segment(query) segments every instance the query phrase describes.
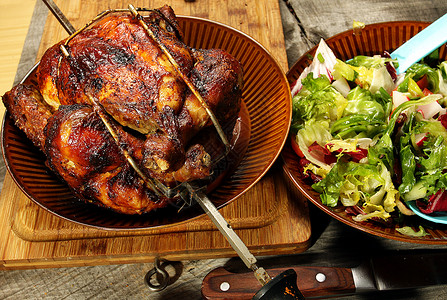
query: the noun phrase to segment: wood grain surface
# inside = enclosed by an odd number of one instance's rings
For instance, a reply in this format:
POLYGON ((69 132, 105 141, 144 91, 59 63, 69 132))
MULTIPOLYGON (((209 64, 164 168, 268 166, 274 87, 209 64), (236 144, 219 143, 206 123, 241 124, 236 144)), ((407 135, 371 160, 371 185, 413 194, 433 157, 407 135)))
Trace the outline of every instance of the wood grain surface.
MULTIPOLYGON (((171 276, 168 287, 160 292, 151 292, 142 280, 147 271, 153 267, 153 263, 144 261, 140 263, 61 268, 0 271, 0 299, 154 299, 158 300, 201 299, 201 283, 206 274, 217 267, 222 267, 234 271, 246 269, 238 258, 196 259, 161 264, 171 276)), ((422 1, 418 0, 394 0, 388 1, 376 0, 329 1, 317 0, 278 0, 281 13, 288 62, 289 67, 304 53, 318 42, 320 38, 327 38, 339 32, 352 28, 353 20, 370 23, 400 20, 433 21, 447 12, 447 2, 443 0, 422 1), (295 10, 295 16, 290 12, 286 2, 295 10)), ((268 268, 291 266, 309 266, 354 267, 364 260, 375 255, 387 255, 388 251, 399 253, 405 251, 414 252, 447 251, 447 247, 413 244, 389 240, 370 235, 347 226, 333 219, 310 204, 309 208, 312 227, 311 245, 309 249, 296 255, 287 255, 259 257, 259 265, 268 268)), ((408 299, 447 299, 447 286, 443 285, 399 291, 377 292, 359 295, 346 295, 339 298, 352 300, 393 299, 401 300, 408 299)), ((22 58, 29 53, 35 43, 29 41, 40 40, 40 35, 36 31, 40 30, 39 26, 33 26, 32 34, 28 36, 22 58)))
MULTIPOLYGON (((33 11, 35 0, 3 0, 0 4, 0 41, 8 41, 8 47, 0 47, 0 94, 2 95, 12 87, 20 58, 21 54, 21 50, 25 41, 26 36, 33 11)), ((3 105, 0 105, 0 116, 2 117, 5 109, 3 105)))
MULTIPOLYGON (((234 252, 206 215, 177 225, 145 230, 121 231, 107 231, 76 224, 62 219, 47 212, 29 200, 18 188, 9 175, 6 175, 0 201, 0 219, 7 221, 0 224, 1 237, 0 250, 2 265, 4 269, 92 265, 114 263, 126 263, 152 260, 156 257, 177 260, 236 256, 234 252)), ((281 178, 281 168, 275 168, 256 185, 236 201, 223 208, 222 213, 252 251, 257 255, 283 254, 301 252, 307 249, 310 236, 310 224, 305 200, 286 186, 287 181, 281 178)), ((278 3, 267 1, 253 1, 248 7, 237 1, 218 1, 186 3, 182 1, 168 1, 178 15, 189 15, 201 17, 224 23, 245 32, 256 39, 275 56, 282 68, 287 69, 286 56, 283 38, 275 32, 281 32, 282 28, 278 3)), ((78 0, 74 1, 57 1, 58 5, 76 29, 80 28, 100 12, 114 8, 126 8, 127 4, 120 1, 97 1, 78 0)), ((46 49, 68 35, 51 14, 45 25, 37 57, 40 58, 46 49)), ((154 8, 162 6, 166 1, 133 1, 133 6, 154 8)))
MULTIPOLYGON (((100 0, 96 1, 80 0, 60 1, 55 1, 75 28, 79 28, 93 18, 99 13, 108 9, 127 8, 129 3, 137 7, 156 8, 167 4, 171 6, 177 15, 195 16, 208 19, 226 24, 238 29, 254 38, 273 54, 282 68, 287 71, 288 67, 282 31, 281 17, 278 3, 275 1, 269 1, 265 0, 259 1, 218 0, 208 1, 200 0, 189 2, 182 0, 138 0, 130 1, 108 0, 100 0)), ((50 16, 46 23, 38 57, 40 57, 46 49, 67 36, 67 34, 61 27, 53 16, 50 16)))

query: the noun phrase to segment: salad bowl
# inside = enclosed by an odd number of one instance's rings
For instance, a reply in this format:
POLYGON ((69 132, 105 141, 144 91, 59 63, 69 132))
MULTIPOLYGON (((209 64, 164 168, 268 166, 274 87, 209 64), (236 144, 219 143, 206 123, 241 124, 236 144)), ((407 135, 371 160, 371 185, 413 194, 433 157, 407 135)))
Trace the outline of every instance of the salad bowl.
MULTIPOLYGON (((352 227, 373 235, 400 241, 425 244, 447 244, 447 225, 434 219, 421 218, 421 213, 413 216, 406 216, 402 222, 389 224, 385 224, 368 221, 354 221, 351 214, 340 204, 334 207, 330 207, 323 204, 320 198, 320 194, 311 187, 311 182, 300 173, 299 157, 293 150, 291 139, 284 147, 281 155, 285 172, 294 185, 317 207, 332 217, 352 227), (409 229, 414 233, 422 233, 421 228, 423 228, 425 234, 402 234, 402 228, 409 229)), ((353 29, 338 34, 324 41, 339 59, 345 61, 360 55, 371 56, 380 55, 386 52, 390 53, 430 24, 426 22, 407 22, 390 22, 367 25, 361 29, 353 29)), ((286 75, 292 88, 299 77, 312 62, 316 52, 317 45, 303 55, 292 67, 286 75)), ((439 60, 447 60, 446 45, 439 47, 439 60)))

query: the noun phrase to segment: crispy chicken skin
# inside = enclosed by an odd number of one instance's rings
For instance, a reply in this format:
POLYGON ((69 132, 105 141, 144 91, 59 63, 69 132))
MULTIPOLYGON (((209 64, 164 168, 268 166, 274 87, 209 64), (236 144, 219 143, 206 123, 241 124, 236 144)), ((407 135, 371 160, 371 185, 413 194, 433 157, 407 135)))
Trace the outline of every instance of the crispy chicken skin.
MULTIPOLYGON (((42 59, 38 71, 39 87, 46 101, 54 106, 78 103, 90 104, 89 96, 95 98, 105 110, 110 115, 120 124, 146 135, 147 146, 144 151, 146 166, 154 171, 164 172, 176 170, 183 164, 186 157, 186 148, 190 138, 206 125, 210 125, 208 115, 200 103, 188 88, 166 55, 135 19, 128 14, 108 16, 73 38, 68 44, 70 56, 66 57, 60 52, 60 43, 49 49, 42 59), (150 146, 155 144, 160 145, 155 149, 150 146)), ((178 63, 181 72, 189 77, 212 110, 227 112, 220 115, 220 121, 224 121, 240 107, 242 84, 242 70, 237 60, 222 50, 192 50, 184 44, 172 10, 165 6, 160 10, 161 14, 154 13, 150 15, 150 28, 178 63)))
POLYGON ((19 84, 10 91, 6 92, 3 98, 4 105, 14 121, 17 127, 21 129, 33 143, 43 151, 45 142, 44 129, 47 123, 47 121, 52 114, 51 107, 44 102, 41 93, 32 85, 25 85, 19 84))
POLYGON ((53 114, 50 107, 43 100, 42 96, 34 86, 20 84, 4 95, 3 100, 15 123, 32 141, 42 151, 46 154, 47 160, 46 164, 62 179, 66 182, 77 197, 83 200, 127 214, 139 214, 163 207, 168 204, 168 199, 164 197, 156 197, 152 191, 128 164, 117 145, 99 117, 90 106, 77 104, 77 105, 60 106, 58 110, 53 114))
MULTIPOLYGON (((153 40, 148 38, 146 32, 135 19, 128 15, 122 16, 110 16, 103 19, 93 27, 77 35, 69 44, 70 57, 65 58, 59 49, 60 44, 54 45, 42 59, 38 72, 39 86, 46 100, 56 106, 60 104, 89 103, 86 93, 96 98, 109 114, 113 116, 120 124, 127 126, 144 134, 156 131, 162 124, 159 120, 168 106, 175 113, 182 107, 185 85, 169 61, 167 57, 153 40)), ((170 43, 170 50, 183 53, 181 60, 189 63, 183 68, 186 73, 192 69, 193 63, 190 53, 184 44, 182 48, 177 43, 170 43)))
POLYGON ((210 173, 212 158, 200 141, 207 140, 219 142, 215 130, 212 138, 196 139, 213 124, 206 110, 185 82, 184 77, 188 78, 222 125, 229 124, 237 117, 240 109, 244 75, 240 63, 226 51, 215 49, 193 49, 184 44, 182 34, 173 11, 168 5, 151 12, 145 19, 147 25, 176 62, 178 71, 155 40, 151 38, 138 21, 128 13, 114 13, 104 17, 76 35, 66 45, 69 55, 64 55, 61 48, 66 39, 48 49, 41 59, 36 74, 36 85, 20 84, 3 96, 3 102, 18 127, 46 154, 48 166, 65 181, 79 198, 128 214, 140 214, 165 206, 169 199, 158 196, 149 188, 145 178, 153 178, 171 188, 179 183, 207 177, 210 173), (144 176, 138 173, 125 157, 128 153, 144 176))
POLYGON ((59 174, 79 197, 85 200, 97 203, 123 213, 141 213, 165 206, 167 202, 166 198, 156 197, 125 159, 117 145, 102 121, 89 105, 77 105, 61 106, 55 114, 49 119, 45 128, 46 141, 45 151, 48 165, 59 174))

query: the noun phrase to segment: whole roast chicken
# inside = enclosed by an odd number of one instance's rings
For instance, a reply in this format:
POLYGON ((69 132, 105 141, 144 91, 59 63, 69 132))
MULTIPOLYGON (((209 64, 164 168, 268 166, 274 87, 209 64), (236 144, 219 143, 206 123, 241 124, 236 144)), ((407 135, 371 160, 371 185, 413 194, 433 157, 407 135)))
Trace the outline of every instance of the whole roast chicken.
POLYGON ((169 188, 183 182, 208 177, 211 171, 212 156, 200 140, 216 140, 216 132, 205 129, 214 126, 207 108, 214 114, 220 124, 234 124, 240 109, 243 84, 243 74, 241 64, 227 52, 217 49, 193 49, 184 44, 182 33, 172 9, 168 5, 151 11, 147 17, 140 19, 127 12, 114 13, 101 18, 86 29, 48 49, 38 65, 36 84, 19 84, 3 96, 3 101, 15 123, 47 157, 47 165, 68 184, 78 198, 127 214, 140 214, 166 206, 170 199, 156 190, 153 185, 154 180, 169 188), (141 25, 141 19, 148 26, 153 36, 141 25), (194 89, 206 103, 200 102, 194 89), (193 90, 186 82, 193 84, 193 90))

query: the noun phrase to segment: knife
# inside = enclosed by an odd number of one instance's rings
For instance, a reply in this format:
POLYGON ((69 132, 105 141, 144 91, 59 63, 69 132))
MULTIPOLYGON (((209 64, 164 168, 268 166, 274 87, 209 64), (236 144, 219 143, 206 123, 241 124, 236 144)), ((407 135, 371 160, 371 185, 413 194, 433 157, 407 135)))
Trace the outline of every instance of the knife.
MULTIPOLYGON (((287 269, 293 269, 297 274, 297 286, 305 298, 347 295, 356 293, 416 288, 426 286, 447 284, 447 254, 439 252, 421 254, 417 253, 411 253, 403 254, 399 252, 388 253, 372 258, 356 267, 352 268, 323 267, 313 266, 299 266, 283 268, 273 268, 267 270, 270 275, 275 276, 287 269)), ((202 283, 202 295, 204 299, 231 299, 236 300, 251 299, 259 288, 259 286, 251 273, 232 273, 221 267, 207 274, 202 283)))
POLYGON ((397 59, 399 66, 396 70, 398 74, 405 72, 412 64, 416 63, 442 45, 447 40, 447 36, 446 32, 447 28, 447 14, 445 14, 409 40, 390 54, 392 59, 397 59))

